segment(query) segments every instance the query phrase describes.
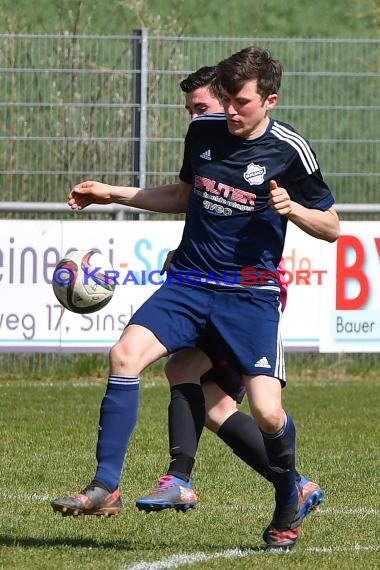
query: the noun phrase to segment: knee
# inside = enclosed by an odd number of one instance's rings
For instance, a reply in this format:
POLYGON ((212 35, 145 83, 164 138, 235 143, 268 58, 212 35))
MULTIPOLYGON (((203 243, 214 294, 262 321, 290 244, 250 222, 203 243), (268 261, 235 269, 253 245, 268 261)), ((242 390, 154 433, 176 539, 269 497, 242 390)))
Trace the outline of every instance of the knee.
POLYGON ((205 427, 214 433, 217 433, 220 427, 220 425, 217 420, 212 414, 208 413, 206 413, 205 422, 205 427))
POLYGON ((255 419, 259 427, 264 433, 271 434, 277 433, 284 425, 284 411, 281 409, 277 410, 274 409, 270 410, 256 410, 254 414, 255 419))
POLYGON ((110 364, 110 368, 113 373, 129 374, 133 373, 138 374, 138 361, 136 357, 136 354, 129 350, 128 344, 120 340, 111 348, 109 356, 110 364), (131 371, 137 369, 133 372, 131 371))
POLYGON ((236 412, 237 408, 235 403, 229 406, 226 406, 222 404, 216 405, 210 408, 207 408, 207 400, 206 403, 206 411, 205 426, 210 430, 216 434, 220 428, 230 416, 236 412))

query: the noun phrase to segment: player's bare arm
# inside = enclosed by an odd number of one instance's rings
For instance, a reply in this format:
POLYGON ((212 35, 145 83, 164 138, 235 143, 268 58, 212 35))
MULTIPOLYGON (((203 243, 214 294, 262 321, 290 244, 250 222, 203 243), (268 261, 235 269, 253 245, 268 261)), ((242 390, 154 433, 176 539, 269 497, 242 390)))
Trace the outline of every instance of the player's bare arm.
POLYGON ((162 213, 182 213, 186 211, 191 185, 180 180, 177 184, 166 185, 155 187, 147 188, 114 186, 96 181, 85 181, 80 183, 73 187, 68 196, 68 205, 75 210, 81 210, 92 204, 109 204, 114 203, 162 213))
POLYGON ((279 187, 273 179, 270 183, 269 203, 278 215, 285 216, 301 229, 313 237, 330 242, 336 241, 339 237, 340 227, 339 219, 336 211, 333 207, 325 211, 305 207, 297 202, 291 200, 289 195, 285 188, 279 187))
POLYGON ((338 216, 336 210, 333 208, 323 211, 315 209, 309 209, 295 202, 292 202, 292 212, 287 215, 288 219, 298 226, 301 229, 312 236, 332 243, 338 239, 340 232, 340 225, 338 216))

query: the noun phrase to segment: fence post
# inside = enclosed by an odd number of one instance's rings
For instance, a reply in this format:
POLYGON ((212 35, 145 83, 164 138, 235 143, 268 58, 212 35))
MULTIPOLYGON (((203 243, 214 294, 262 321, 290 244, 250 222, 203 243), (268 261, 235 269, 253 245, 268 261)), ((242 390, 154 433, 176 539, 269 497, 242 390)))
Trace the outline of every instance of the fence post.
MULTIPOLYGON (((148 47, 148 38, 146 29, 133 29, 132 54, 134 75, 133 78, 133 102, 132 125, 132 171, 133 169, 132 184, 135 186, 144 187, 146 183, 146 159, 147 137, 147 71, 148 59, 147 55, 148 47)), ((144 219, 144 214, 134 214, 132 219, 144 219)))

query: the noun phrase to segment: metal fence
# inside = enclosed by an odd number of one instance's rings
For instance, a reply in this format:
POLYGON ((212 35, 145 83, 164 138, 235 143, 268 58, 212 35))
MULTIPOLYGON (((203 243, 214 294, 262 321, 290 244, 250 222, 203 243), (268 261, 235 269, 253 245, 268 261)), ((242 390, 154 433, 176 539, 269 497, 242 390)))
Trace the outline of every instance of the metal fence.
MULTIPOLYGON (((65 202, 68 189, 81 179, 94 178, 114 184, 155 185, 175 181, 181 163, 183 138, 187 127, 187 115, 183 108, 183 96, 179 88, 179 80, 198 67, 212 64, 246 46, 254 43, 270 49, 283 63, 285 69, 279 104, 272 115, 293 124, 310 142, 317 154, 324 176, 332 189, 338 203, 365 204, 378 202, 380 151, 379 127, 380 123, 380 40, 351 39, 318 39, 149 36, 146 30, 136 30, 129 36, 0 35, 0 151, 1 201, 24 203, 65 202)), ((1 215, 8 218, 65 217, 61 212, 37 213, 31 207, 26 211, 14 211, 10 208, 1 215)), ((18 356, 21 366, 34 369, 47 367, 53 355, 18 356)), ((15 370, 16 355, 2 355, 0 366, 15 370)), ((105 213, 90 213, 88 217, 104 217, 105 213)))
POLYGON ((145 30, 137 30, 129 36, 0 35, 0 98, 1 120, 0 148, 1 166, 1 200, 42 202, 63 201, 69 188, 80 179, 91 177, 115 183, 151 185, 175 181, 181 161, 182 143, 187 126, 187 117, 183 108, 183 97, 178 84, 183 77, 201 65, 212 64, 253 42, 268 48, 283 62, 285 71, 279 104, 272 115, 294 125, 311 143, 317 154, 323 173, 340 203, 376 202, 380 179, 379 165, 380 83, 379 40, 322 39, 150 37, 145 30))

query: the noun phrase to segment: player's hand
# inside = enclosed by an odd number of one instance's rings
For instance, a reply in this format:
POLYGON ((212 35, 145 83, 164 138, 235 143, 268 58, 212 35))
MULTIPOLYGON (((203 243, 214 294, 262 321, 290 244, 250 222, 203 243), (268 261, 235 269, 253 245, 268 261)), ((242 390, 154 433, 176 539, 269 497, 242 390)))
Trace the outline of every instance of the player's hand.
POLYGON ((168 272, 170 266, 171 260, 175 252, 175 250, 170 250, 167 255, 164 263, 160 272, 160 275, 162 275, 166 272, 168 272))
POLYGON ((85 181, 78 184, 72 188, 68 195, 68 205, 75 210, 80 210, 91 204, 111 204, 111 187, 110 185, 95 181, 85 181))
POLYGON ((277 214, 283 216, 291 213, 292 209, 292 202, 288 193, 285 188, 279 187, 276 181, 270 179, 269 186, 270 189, 269 194, 269 205, 275 210, 277 214))

